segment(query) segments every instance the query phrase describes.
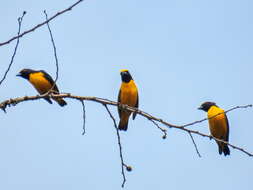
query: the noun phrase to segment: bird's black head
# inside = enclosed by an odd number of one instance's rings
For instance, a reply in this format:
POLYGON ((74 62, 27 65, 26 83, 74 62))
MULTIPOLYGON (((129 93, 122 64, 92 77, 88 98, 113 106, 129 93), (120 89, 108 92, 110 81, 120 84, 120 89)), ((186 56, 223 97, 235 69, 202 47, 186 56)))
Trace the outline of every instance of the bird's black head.
POLYGON ((122 81, 127 83, 131 81, 132 80, 132 76, 130 75, 129 71, 124 69, 125 70, 121 70, 120 72, 122 81))
POLYGON ((16 76, 19 76, 28 80, 29 80, 29 75, 32 73, 37 72, 31 69, 24 69, 20 71, 16 76))
POLYGON ((198 109, 202 110, 207 112, 210 108, 212 106, 217 106, 216 103, 212 102, 204 102, 198 109))

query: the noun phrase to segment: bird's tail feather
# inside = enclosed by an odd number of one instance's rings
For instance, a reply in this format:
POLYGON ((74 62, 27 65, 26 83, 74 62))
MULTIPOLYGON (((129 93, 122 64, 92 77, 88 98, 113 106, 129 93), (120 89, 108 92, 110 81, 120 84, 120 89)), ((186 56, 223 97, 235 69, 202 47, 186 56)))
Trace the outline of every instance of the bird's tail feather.
POLYGON ((224 154, 224 156, 230 155, 230 150, 227 144, 221 143, 219 143, 217 142, 219 150, 219 152, 220 156, 223 152, 224 154))
POLYGON ((127 131, 128 127, 128 119, 122 119, 124 118, 120 119, 119 126, 118 124, 118 129, 121 130, 127 131))
POLYGON ((223 148, 223 152, 225 156, 228 155, 230 155, 230 150, 228 146, 228 145, 225 144, 223 148))
POLYGON ((50 98, 49 97, 45 97, 47 98, 43 98, 49 103, 52 104, 52 102, 50 98))
POLYGON ((67 105, 66 101, 62 98, 56 98, 54 99, 60 106, 64 107, 63 106, 67 105))

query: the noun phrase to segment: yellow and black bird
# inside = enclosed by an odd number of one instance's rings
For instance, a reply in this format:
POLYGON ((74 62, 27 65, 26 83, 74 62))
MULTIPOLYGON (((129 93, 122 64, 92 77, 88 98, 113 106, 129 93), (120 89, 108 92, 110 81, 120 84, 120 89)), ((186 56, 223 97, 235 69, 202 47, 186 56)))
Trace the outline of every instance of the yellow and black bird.
MULTIPOLYGON (((52 92, 55 93, 59 93, 58 87, 55 84, 53 88, 54 81, 50 75, 44 71, 42 70, 38 70, 38 71, 30 69, 23 69, 15 76, 19 76, 28 80, 34 87, 38 92, 39 94, 43 94, 47 93, 53 86, 52 92)), ((52 98, 61 106, 65 106, 67 103, 61 98, 52 98)), ((45 100, 51 104, 52 104, 52 102, 50 98, 46 96, 45 100)))
MULTIPOLYGON (((199 108, 199 109, 204 111, 207 112, 207 115, 209 123, 209 128, 212 136, 218 139, 220 139, 224 141, 229 141, 229 123, 226 114, 223 109, 219 108, 214 102, 204 102, 199 108)), ((224 153, 225 157, 227 155, 230 155, 230 151, 228 145, 224 143, 217 141, 215 142, 217 143, 219 150, 219 154, 220 154, 224 153)))
MULTIPOLYGON (((120 89, 118 96, 118 102, 122 103, 120 104, 125 104, 129 106, 138 108, 139 103, 138 96, 138 90, 136 85, 133 79, 128 70, 121 70, 120 72, 122 81, 120 89)), ((118 126, 119 130, 123 130, 126 131, 128 127, 128 121, 131 114, 131 112, 124 110, 123 110, 118 107, 118 111, 120 119, 119 125, 118 126)), ((136 113, 133 113, 133 120, 135 119, 136 115, 136 113)))

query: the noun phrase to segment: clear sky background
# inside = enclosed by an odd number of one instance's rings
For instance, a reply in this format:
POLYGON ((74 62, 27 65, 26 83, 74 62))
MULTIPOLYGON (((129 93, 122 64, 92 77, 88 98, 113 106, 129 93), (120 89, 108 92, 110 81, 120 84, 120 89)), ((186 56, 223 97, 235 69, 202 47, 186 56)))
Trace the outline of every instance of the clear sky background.
MULTIPOLYGON (((129 0, 125 1, 113 0, 86 0, 71 11, 57 18, 50 23, 56 43, 60 69, 59 73, 58 86, 61 91, 84 96, 96 96, 116 100, 121 81, 119 73, 119 69, 129 69, 139 88, 140 104, 141 109, 174 124, 185 124, 206 117, 206 113, 196 109, 203 101, 214 101, 225 110, 237 105, 253 104, 253 58, 252 54, 253 48, 252 1, 248 0, 176 0, 129 0)), ((7 114, 0 113, 1 122, 0 129, 0 189, 9 190, 42 190, 121 189, 122 178, 117 139, 112 122, 102 105, 86 101, 86 134, 82 137, 82 108, 80 102, 67 99, 68 105, 63 108, 54 103, 52 106, 43 100, 22 103, 7 109, 7 114)), ((135 120, 130 120, 127 133, 121 132, 123 151, 125 162, 133 167, 133 172, 126 172, 127 180, 125 190, 143 189, 147 190, 184 189, 211 189, 252 190, 253 158, 231 148, 231 155, 227 157, 220 156, 215 142, 203 137, 194 136, 202 157, 198 157, 188 134, 169 128, 167 139, 163 141, 161 132, 149 121, 138 115, 135 120)), ((54 77, 56 69, 52 46, 46 26, 20 39, 20 44, 14 64, 5 81, 0 87, 1 101, 11 98, 38 94, 27 81, 15 76, 22 68, 44 69, 54 77)), ((28 29, 44 20, 43 10, 47 10, 49 16, 70 5, 76 1, 53 1, 11 0, 1 2, 0 11, 1 34, 0 41, 4 41, 17 34, 17 19, 24 10, 28 12, 24 19, 22 29, 28 29)), ((230 142, 253 153, 253 108, 236 110, 228 114, 230 125, 230 142)), ((0 75, 3 76, 11 57, 15 42, 0 48, 0 75)), ((204 122, 189 128, 209 134, 208 123, 204 122)), ((119 121, 116 107, 110 107, 115 117, 119 121)))

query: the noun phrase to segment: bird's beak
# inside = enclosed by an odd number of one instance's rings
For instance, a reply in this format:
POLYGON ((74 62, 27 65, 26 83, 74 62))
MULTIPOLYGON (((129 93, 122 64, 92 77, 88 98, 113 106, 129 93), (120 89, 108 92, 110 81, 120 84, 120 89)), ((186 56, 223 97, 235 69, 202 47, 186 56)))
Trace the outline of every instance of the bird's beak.
POLYGON ((203 107, 201 106, 197 109, 202 110, 203 110, 203 107))
POLYGON ((17 76, 21 77, 21 74, 19 73, 15 76, 17 76))

